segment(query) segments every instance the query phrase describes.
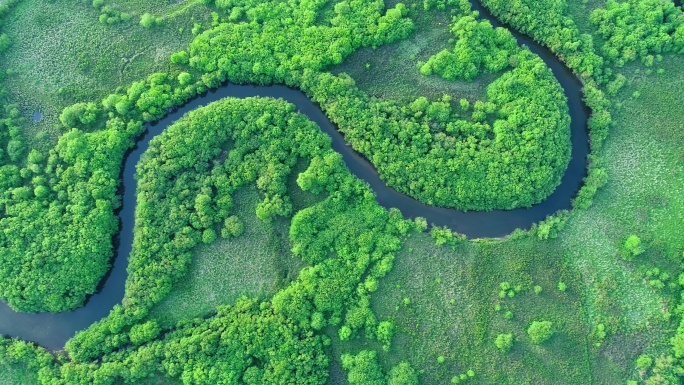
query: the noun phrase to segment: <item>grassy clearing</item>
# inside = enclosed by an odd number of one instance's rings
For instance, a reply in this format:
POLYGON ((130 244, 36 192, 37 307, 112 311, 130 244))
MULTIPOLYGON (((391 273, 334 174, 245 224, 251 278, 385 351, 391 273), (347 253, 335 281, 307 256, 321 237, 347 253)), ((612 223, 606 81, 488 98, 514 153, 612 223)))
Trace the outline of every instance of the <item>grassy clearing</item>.
POLYGON ((4 67, 13 70, 14 74, 6 79, 4 85, 10 90, 10 99, 19 104, 23 113, 30 120, 27 129, 30 138, 40 133, 41 137, 54 138, 58 135, 58 117, 63 107, 78 101, 96 101, 120 86, 124 86, 153 72, 167 69, 170 65, 168 58, 170 54, 186 47, 192 39, 191 29, 195 21, 208 24, 209 10, 199 3, 177 4, 173 2, 157 5, 150 1, 142 2, 126 1, 120 4, 122 9, 133 14, 133 20, 112 25, 99 24, 99 11, 83 1, 69 1, 27 0, 19 3, 10 14, 8 22, 2 29, 13 40, 13 45, 3 56, 4 67), (147 11, 154 11, 155 15, 162 16, 173 12, 173 16, 166 17, 162 25, 148 30, 138 24, 140 14, 147 11), (34 124, 30 118, 35 111, 43 112, 43 121, 34 124), (174 12, 182 8, 183 12, 174 12))
MULTIPOLYGON (((681 146, 684 141, 684 133, 680 106, 684 101, 681 90, 684 85, 684 64, 679 56, 667 57, 660 65, 665 73, 646 75, 641 65, 631 64, 621 71, 629 80, 629 85, 618 94, 613 112, 615 123, 605 147, 608 170, 610 178, 608 185, 599 192, 593 208, 572 220, 564 234, 565 246, 573 253, 569 259, 585 276, 588 304, 596 303, 598 293, 591 280, 608 276, 615 281, 615 300, 611 301, 610 308, 621 308, 624 314, 623 330, 605 345, 601 353, 606 358, 598 364, 630 364, 641 351, 662 352, 668 349, 666 331, 674 327, 662 320, 662 313, 668 311, 674 302, 668 290, 660 291, 648 287, 642 271, 655 266, 675 277, 677 273, 673 268, 684 250, 684 239, 682 231, 684 224, 684 153, 681 146), (638 234, 646 244, 647 253, 634 264, 614 263, 614 251, 629 234, 638 234)), ((596 372, 601 373, 599 365, 596 372)))
MULTIPOLYGON (((262 196, 253 186, 239 190, 234 198, 235 205, 234 212, 244 222, 245 232, 239 238, 228 240, 220 239, 210 245, 198 247, 189 271, 184 281, 178 284, 167 298, 151 310, 150 317, 159 319, 164 326, 172 326, 179 320, 202 316, 210 313, 219 305, 232 303, 241 296, 256 297, 262 299, 268 299, 279 289, 295 278, 304 265, 303 261, 293 257, 290 250, 289 235, 290 218, 279 218, 271 223, 265 223, 256 217, 255 208, 262 196)), ((304 162, 299 162, 295 167, 288 181, 288 190, 292 198, 294 213, 317 202, 322 198, 303 191, 296 185, 296 178, 308 165, 304 162)))
MULTIPOLYGON (((431 56, 444 49, 453 48, 453 43, 448 42, 454 37, 449 32, 449 23, 451 19, 448 11, 432 10, 428 12, 423 11, 422 1, 408 1, 404 2, 410 10, 409 16, 414 20, 416 28, 412 36, 403 41, 373 49, 369 48, 360 49, 353 54, 341 65, 334 68, 334 73, 344 72, 350 75, 361 89, 373 96, 404 102, 412 101, 422 95, 434 100, 448 93, 456 100, 463 98, 469 99, 471 102, 484 99, 485 87, 500 74, 488 74, 477 77, 473 82, 459 81, 447 81, 436 75, 428 77, 421 75, 417 65, 418 61, 426 61, 431 56)), ((389 8, 396 2, 385 1, 389 8)))
POLYGON ((291 255, 289 244, 289 220, 284 219, 265 224, 255 216, 255 208, 261 197, 255 188, 240 190, 235 197, 235 211, 245 225, 245 233, 236 239, 226 240, 221 239, 210 245, 198 247, 191 266, 185 280, 178 284, 169 296, 152 310, 150 316, 158 319, 166 326, 171 326, 181 319, 186 319, 208 314, 219 305, 232 303, 241 296, 257 297, 261 299, 267 299, 286 283, 295 278, 303 263, 291 255))
POLYGON ((580 289, 570 273, 556 256, 559 252, 558 247, 528 239, 516 241, 485 243, 468 243, 453 250, 447 247, 437 247, 428 235, 420 234, 411 237, 397 259, 393 271, 382 281, 380 290, 373 296, 373 306, 379 317, 395 317, 401 331, 389 353, 382 356, 388 367, 401 360, 407 360, 424 371, 421 382, 426 384, 449 383, 452 377, 471 369, 477 374, 471 383, 498 384, 586 383, 591 373, 587 360, 585 315, 575 294, 580 289), (548 342, 541 346, 532 345, 526 334, 527 327, 533 320, 551 320, 559 332, 548 342), (516 339, 513 349, 509 354, 500 353, 493 344, 498 333, 513 333, 516 339), (501 282, 508 282, 513 286, 522 285, 522 291, 511 298, 500 299, 498 295, 501 282), (569 285, 565 293, 555 289, 560 279, 569 285), (533 293, 532 288, 537 284, 544 289, 539 295, 533 293), (512 311, 512 319, 507 319, 505 314, 512 311), (439 355, 445 358, 444 363, 438 363, 439 355), (498 304, 502 307, 498 312, 494 306, 498 304))

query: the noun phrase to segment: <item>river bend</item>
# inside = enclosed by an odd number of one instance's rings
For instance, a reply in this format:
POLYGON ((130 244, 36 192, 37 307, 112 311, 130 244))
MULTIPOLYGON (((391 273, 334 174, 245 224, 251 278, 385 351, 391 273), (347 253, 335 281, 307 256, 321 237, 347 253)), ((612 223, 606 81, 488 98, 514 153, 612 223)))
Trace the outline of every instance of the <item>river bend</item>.
MULTIPOLYGON (((494 237, 505 236, 517 228, 528 229, 533 224, 560 210, 570 209, 572 199, 578 191, 586 174, 587 155, 589 150, 588 135, 586 128, 589 111, 582 101, 581 83, 565 65, 552 53, 529 38, 509 28, 520 45, 524 45, 543 59, 561 85, 567 98, 571 122, 571 139, 572 147, 571 160, 559 186, 545 201, 528 208, 479 212, 473 211, 465 212, 457 210, 428 206, 394 190, 381 181, 375 169, 364 157, 347 146, 343 137, 320 109, 301 92, 282 86, 257 86, 228 84, 194 99, 156 123, 148 125, 145 133, 125 158, 123 172, 123 200, 119 215, 121 230, 114 243, 116 250, 112 268, 97 293, 89 297, 85 306, 71 312, 33 314, 16 312, 4 303, 0 303, 0 334, 34 342, 50 350, 62 349, 66 341, 78 331, 105 317, 113 306, 121 302, 124 295, 127 261, 133 242, 133 232, 136 192, 135 168, 143 152, 148 148, 150 140, 188 112, 206 104, 228 97, 242 98, 255 96, 281 98, 295 105, 297 109, 332 137, 332 148, 341 154, 346 164, 353 174, 367 182, 375 193, 379 204, 386 208, 397 207, 407 218, 424 217, 431 224, 448 227, 471 238, 494 237)), ((503 26, 477 2, 473 2, 473 9, 479 11, 481 17, 489 20, 494 27, 503 26)))

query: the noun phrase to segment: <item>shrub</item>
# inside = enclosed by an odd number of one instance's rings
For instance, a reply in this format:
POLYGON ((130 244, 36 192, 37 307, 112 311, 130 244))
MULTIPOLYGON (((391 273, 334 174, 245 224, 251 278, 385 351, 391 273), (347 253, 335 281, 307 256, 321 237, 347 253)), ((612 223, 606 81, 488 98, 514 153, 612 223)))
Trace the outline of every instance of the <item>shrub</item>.
POLYGON ((641 370, 646 370, 650 368, 653 362, 651 357, 650 356, 646 354, 642 354, 637 358, 636 363, 637 367, 641 370))
POLYGON ((533 344, 540 344, 546 341, 551 338, 554 333, 552 322, 548 321, 533 321, 529 327, 527 331, 529 337, 533 344))
POLYGON ((498 334, 494 342, 496 347, 500 350, 504 352, 509 352, 513 344, 513 336, 512 332, 507 334, 498 334))
POLYGON ((640 238, 636 235, 630 235, 625 241, 621 250, 620 254, 622 258, 628 261, 633 261, 635 257, 641 255, 645 250, 642 245, 640 238))
POLYGON ((144 13, 141 17, 140 21, 140 25, 144 27, 145 28, 149 29, 153 27, 157 24, 157 19, 152 15, 148 13, 144 13))
POLYGON ((410 366, 409 362, 400 362, 399 364, 393 367, 390 371, 388 375, 387 382, 388 385, 418 385, 418 374, 416 370, 410 366))

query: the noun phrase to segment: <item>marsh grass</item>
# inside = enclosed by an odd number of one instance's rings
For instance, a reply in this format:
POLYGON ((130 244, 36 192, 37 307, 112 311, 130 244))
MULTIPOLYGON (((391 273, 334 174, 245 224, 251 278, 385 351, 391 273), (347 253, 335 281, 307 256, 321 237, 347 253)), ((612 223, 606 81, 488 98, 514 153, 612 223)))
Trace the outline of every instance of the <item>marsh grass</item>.
POLYGON ((82 101, 96 101, 112 92, 119 86, 125 86, 152 73, 170 68, 169 55, 186 47, 193 37, 191 31, 194 22, 205 23, 208 27, 209 10, 199 2, 180 4, 175 2, 129 1, 119 2, 120 7, 133 15, 132 21, 110 25, 103 25, 98 22, 99 11, 86 2, 74 0, 57 1, 41 0, 27 0, 18 3, 11 13, 3 30, 13 40, 13 45, 2 57, 3 67, 15 72, 4 81, 4 85, 10 91, 9 100, 18 103, 24 116, 28 118, 27 133, 30 140, 38 134, 46 140, 28 143, 32 145, 50 143, 60 132, 57 127, 59 114, 65 106, 82 101), (170 14, 161 25, 148 30, 138 24, 139 14, 150 11, 159 16, 170 14), (36 111, 42 112, 43 119, 35 124, 30 117, 36 111))
POLYGON ((409 238, 403 250, 398 254, 393 271, 382 282, 379 290, 373 297, 373 307, 380 318, 396 318, 400 331, 390 352, 382 354, 388 367, 406 359, 425 371, 421 383, 448 383, 453 376, 471 369, 477 373, 472 383, 492 384, 547 383, 586 383, 591 373, 586 361, 587 356, 585 315, 574 293, 580 289, 561 261, 556 256, 559 250, 546 244, 527 239, 505 242, 467 243, 456 248, 437 247, 429 235, 419 234, 409 238), (559 331, 549 342, 541 346, 532 345, 526 335, 528 324, 535 320, 551 320, 559 331), (517 341, 509 354, 500 353, 493 344, 497 334, 513 332, 517 341), (498 298, 499 284, 505 281, 514 286, 522 285, 524 289, 512 298, 498 298), (555 288, 562 278, 569 286, 563 294, 555 288), (541 285, 544 291, 539 295, 532 293, 533 285, 541 285), (504 315, 508 310, 514 314, 512 319, 506 319, 504 315), (437 363, 438 356, 445 356, 445 363, 437 363), (410 305, 404 305, 404 298, 410 298, 410 305), (499 312, 494 308, 498 303, 502 307, 499 312))
POLYGON ((25 365, 8 362, 4 357, 0 357, 0 385, 34 384, 38 381, 36 373, 28 369, 25 365))

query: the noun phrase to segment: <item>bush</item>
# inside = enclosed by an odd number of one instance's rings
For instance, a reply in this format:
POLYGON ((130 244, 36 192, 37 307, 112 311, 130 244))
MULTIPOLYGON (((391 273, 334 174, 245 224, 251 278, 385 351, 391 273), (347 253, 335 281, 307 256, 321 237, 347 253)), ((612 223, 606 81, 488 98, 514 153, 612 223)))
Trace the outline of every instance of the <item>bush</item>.
POLYGON ((153 27, 157 24, 157 19, 152 15, 148 13, 144 13, 141 17, 140 24, 142 26, 145 28, 149 29, 153 27))
POLYGON ((637 358, 636 363, 637 367, 641 370, 646 370, 650 368, 653 362, 652 358, 650 356, 646 354, 642 354, 637 358))
POLYGON ((498 334, 494 342, 496 347, 500 350, 504 352, 508 352, 512 348, 513 342, 513 336, 512 332, 507 334, 498 334))
POLYGON ((625 241, 619 256, 628 261, 633 261, 635 257, 641 255, 645 250, 642 245, 641 239, 635 235, 630 235, 625 241))
POLYGON ((416 370, 407 362, 400 362, 399 364, 393 367, 390 371, 388 375, 387 381, 387 385, 418 385, 418 374, 416 370))
POLYGON ((226 218, 224 222, 224 226, 222 230, 221 229, 221 234, 222 238, 238 237, 244 233, 244 225, 242 221, 236 216, 231 216, 226 218))
POLYGON ((537 344, 541 344, 551 338, 554 333, 552 322, 548 321, 533 321, 529 327, 527 331, 529 337, 532 343, 537 344))

